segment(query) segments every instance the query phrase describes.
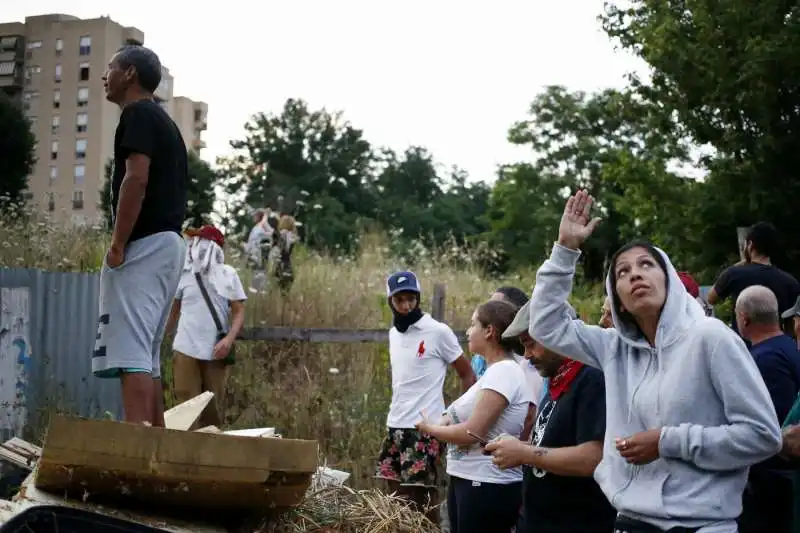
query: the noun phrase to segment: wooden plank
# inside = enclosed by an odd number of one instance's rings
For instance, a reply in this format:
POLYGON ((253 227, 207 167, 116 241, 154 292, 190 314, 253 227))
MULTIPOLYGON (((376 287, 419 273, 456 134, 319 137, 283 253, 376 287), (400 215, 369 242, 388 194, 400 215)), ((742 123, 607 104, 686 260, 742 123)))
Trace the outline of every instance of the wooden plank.
POLYGON ((188 430, 192 429, 215 395, 211 392, 207 391, 187 401, 175 406, 164 413, 165 426, 169 429, 188 430))
MULTIPOLYGON (((244 341, 289 341, 319 343, 388 343, 388 325, 386 329, 351 329, 303 328, 279 327, 268 327, 244 328, 237 339, 244 341)), ((461 344, 467 342, 465 332, 458 330, 454 330, 461 344)))
POLYGON ((95 494, 101 497, 128 495, 147 504, 158 504, 160 500, 171 505, 238 509, 275 506, 282 507, 297 504, 304 494, 318 465, 318 446, 316 442, 291 439, 265 439, 166 429, 104 420, 91 420, 59 416, 54 417, 48 430, 43 453, 37 468, 36 486, 44 490, 95 494))
POLYGON ((445 285, 438 283, 434 285, 432 302, 431 303, 432 307, 431 316, 438 321, 445 321, 446 299, 446 294, 445 285))

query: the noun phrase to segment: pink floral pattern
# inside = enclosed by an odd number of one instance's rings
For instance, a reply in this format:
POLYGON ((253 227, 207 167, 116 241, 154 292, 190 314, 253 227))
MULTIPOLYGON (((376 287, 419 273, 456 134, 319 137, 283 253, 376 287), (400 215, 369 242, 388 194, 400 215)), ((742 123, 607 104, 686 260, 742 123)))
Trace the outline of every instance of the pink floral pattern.
POLYGON ((389 429, 383 444, 376 468, 376 477, 411 485, 437 486, 438 468, 442 447, 441 443, 434 438, 427 435, 422 435, 413 429, 389 429))

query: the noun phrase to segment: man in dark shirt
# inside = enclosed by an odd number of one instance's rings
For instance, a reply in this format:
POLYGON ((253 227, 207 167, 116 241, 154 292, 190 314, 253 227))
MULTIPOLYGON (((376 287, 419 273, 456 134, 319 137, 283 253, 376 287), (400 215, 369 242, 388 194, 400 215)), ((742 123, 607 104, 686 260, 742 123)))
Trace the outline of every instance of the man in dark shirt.
POLYGON ((529 304, 525 304, 502 337, 517 337, 523 345, 526 359, 530 360, 542 376, 549 379, 549 389, 538 411, 530 444, 514 438, 497 439, 486 446, 486 452, 493 454, 495 463, 503 469, 523 465, 523 506, 519 522, 516 529, 517 533, 607 533, 613 530, 616 513, 593 478, 594 471, 602 458, 605 433, 605 397, 604 379, 601 372, 547 350, 529 336, 527 329, 530 322, 529 304))
MULTIPOLYGON (((794 341, 781 331, 778 310, 778 301, 774 293, 767 287, 756 285, 743 289, 736 302, 735 314, 740 334, 751 343, 750 350, 770 394, 779 421, 783 423, 790 411, 800 388, 800 354, 794 341)), ((789 464, 780 458, 776 457, 751 467, 748 478, 748 485, 743 495, 743 510, 739 525, 741 533, 790 533, 793 513, 793 482, 789 464)))
MULTIPOLYGON (((792 306, 800 294, 800 283, 790 274, 772 265, 771 258, 778 250, 778 233, 775 227, 765 222, 758 222, 749 228, 745 237, 744 248, 744 261, 730 267, 721 274, 710 291, 707 300, 709 304, 714 305, 730 297, 735 302, 742 291, 751 285, 762 285, 768 287, 777 296, 780 312, 784 312, 792 306)), ((730 326, 738 332, 735 318, 730 326)))
POLYGON ((141 46, 125 46, 112 57, 103 77, 107 99, 122 109, 114 140, 114 165, 111 203, 113 226, 112 240, 101 273, 98 330, 92 365, 93 373, 100 378, 120 378, 125 421, 163 426, 163 396, 160 377, 160 347, 171 304, 177 288, 185 258, 185 245, 181 232, 186 209, 188 160, 184 141, 176 125, 152 96, 161 81, 161 64, 155 53, 141 46))
POLYGON ((781 317, 786 320, 792 320, 793 324, 793 329, 795 340, 798 344, 798 348, 800 348, 800 295, 792 308, 787 310, 782 313, 781 317))

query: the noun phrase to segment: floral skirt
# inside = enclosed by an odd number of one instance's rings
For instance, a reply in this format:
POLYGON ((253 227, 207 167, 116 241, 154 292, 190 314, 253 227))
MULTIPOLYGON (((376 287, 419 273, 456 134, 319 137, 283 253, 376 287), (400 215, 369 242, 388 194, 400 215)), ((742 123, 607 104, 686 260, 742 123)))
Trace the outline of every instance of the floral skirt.
POLYGON ((432 487, 437 487, 438 471, 441 453, 444 447, 440 441, 428 435, 421 434, 414 429, 397 429, 389 428, 378 459, 375 477, 397 482, 403 485, 410 485, 432 487))

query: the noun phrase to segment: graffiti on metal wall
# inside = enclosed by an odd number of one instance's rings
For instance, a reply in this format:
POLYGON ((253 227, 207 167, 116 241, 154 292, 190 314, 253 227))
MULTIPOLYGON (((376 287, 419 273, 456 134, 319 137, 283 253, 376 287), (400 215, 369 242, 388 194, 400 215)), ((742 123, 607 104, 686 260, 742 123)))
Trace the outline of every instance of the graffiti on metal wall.
POLYGON ((29 378, 32 374, 31 369, 32 358, 29 325, 30 321, 29 288, 25 287, 0 288, 0 430, 5 430, 19 436, 27 420, 26 397, 29 378))

